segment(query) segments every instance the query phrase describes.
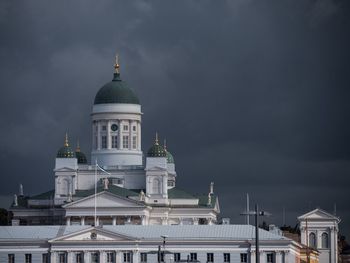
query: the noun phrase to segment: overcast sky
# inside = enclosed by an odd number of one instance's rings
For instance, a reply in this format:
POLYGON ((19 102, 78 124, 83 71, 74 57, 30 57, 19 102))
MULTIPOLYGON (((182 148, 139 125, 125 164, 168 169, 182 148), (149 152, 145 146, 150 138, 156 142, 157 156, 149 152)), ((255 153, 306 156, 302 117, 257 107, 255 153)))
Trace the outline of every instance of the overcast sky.
POLYGON ((250 193, 252 205, 257 201, 262 208, 274 214, 267 221, 278 225, 282 224, 282 212, 285 207, 287 224, 295 225, 297 216, 318 206, 332 213, 336 202, 337 213, 342 219, 340 230, 350 238, 350 142, 349 138, 350 86, 350 2, 346 0, 292 0, 270 1, 256 0, 206 1, 18 1, 6 0, 0 2, 0 107, 1 121, 0 132, 1 196, 11 195, 17 192, 19 182, 24 185, 25 194, 36 194, 54 188, 54 159, 58 149, 63 145, 65 131, 68 130, 72 145, 79 137, 82 150, 90 157, 91 145, 90 113, 94 97, 99 88, 112 79, 115 52, 120 54, 121 76, 139 96, 144 114, 143 121, 142 147, 145 152, 152 144, 156 130, 168 143, 168 148, 174 155, 178 174, 177 186, 191 192, 208 192, 210 182, 215 181, 214 191, 219 197, 223 217, 231 217, 232 223, 242 223, 245 219, 239 216, 245 205, 245 193, 250 193))

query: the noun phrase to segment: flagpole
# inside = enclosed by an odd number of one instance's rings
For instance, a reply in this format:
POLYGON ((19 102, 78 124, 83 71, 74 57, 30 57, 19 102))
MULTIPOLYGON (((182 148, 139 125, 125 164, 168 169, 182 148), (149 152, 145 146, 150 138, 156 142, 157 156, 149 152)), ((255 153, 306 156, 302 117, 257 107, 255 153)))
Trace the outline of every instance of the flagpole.
POLYGON ((96 201, 97 189, 97 159, 95 159, 95 190, 94 205, 94 225, 96 228, 97 224, 97 205, 96 201))

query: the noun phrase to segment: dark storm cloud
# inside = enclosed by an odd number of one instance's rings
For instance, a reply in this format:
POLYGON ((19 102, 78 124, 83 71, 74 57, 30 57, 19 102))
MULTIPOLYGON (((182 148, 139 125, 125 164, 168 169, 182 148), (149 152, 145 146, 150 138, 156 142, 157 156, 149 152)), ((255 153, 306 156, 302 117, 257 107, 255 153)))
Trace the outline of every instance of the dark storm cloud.
POLYGON ((350 209, 346 195, 350 185, 349 98, 350 62, 349 41, 350 18, 348 1, 316 0, 302 1, 286 0, 273 3, 266 1, 137 1, 131 2, 55 1, 1 1, 0 6, 0 72, 1 88, 0 107, 2 123, 0 133, 1 152, 0 157, 2 167, 0 192, 5 195, 17 192, 18 183, 24 183, 26 193, 33 194, 53 187, 53 168, 56 151, 62 145, 64 133, 68 130, 73 146, 79 137, 82 149, 88 154, 90 150, 90 113, 93 100, 98 89, 112 78, 113 59, 115 52, 120 52, 122 78, 127 81, 140 97, 143 111, 143 151, 151 145, 156 131, 167 138, 169 150, 174 153, 178 175, 178 185, 192 192, 207 192, 210 181, 215 181, 215 190, 220 197, 223 216, 230 216, 237 222, 244 221, 238 215, 244 207, 245 192, 251 193, 252 200, 273 213, 272 223, 281 224, 281 210, 285 207, 289 224, 294 224, 296 216, 317 206, 332 211, 334 202, 343 221, 342 230, 350 236, 350 209))

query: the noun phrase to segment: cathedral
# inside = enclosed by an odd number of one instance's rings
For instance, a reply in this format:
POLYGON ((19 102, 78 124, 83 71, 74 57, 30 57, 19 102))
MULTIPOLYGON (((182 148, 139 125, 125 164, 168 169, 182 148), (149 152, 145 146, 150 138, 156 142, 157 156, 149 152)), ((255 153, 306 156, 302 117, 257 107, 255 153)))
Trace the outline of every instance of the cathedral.
POLYGON ((195 195, 184 191, 176 187, 177 174, 173 155, 169 152, 165 144, 161 145, 156 134, 153 146, 143 155, 141 140, 141 132, 142 114, 140 101, 136 95, 120 77, 118 58, 116 58, 113 79, 99 89, 95 97, 91 115, 92 139, 91 164, 87 162, 86 155, 80 150, 79 143, 74 151, 66 135, 63 147, 58 150, 54 169, 55 186, 53 190, 37 195, 28 197, 23 195, 23 189, 21 185, 19 194, 14 196, 14 202, 10 209, 13 214, 12 225, 53 225, 57 224, 78 225, 121 225, 128 224, 149 225, 216 224, 220 211, 218 199, 213 193, 213 183, 211 183, 208 193, 201 195, 195 195))
MULTIPOLYGON (((9 210, 13 213, 12 226, 0 226, 0 262, 51 263, 139 263, 164 262, 251 263, 255 262, 268 263, 338 263, 338 230, 339 218, 320 209, 316 209, 298 217, 300 235, 283 235, 281 231, 273 226, 267 231, 248 224, 244 225, 231 224, 226 220, 219 221, 220 210, 218 197, 214 193, 214 182, 209 184, 208 193, 199 195, 186 192, 176 187, 177 176, 174 158, 164 143, 160 143, 157 133, 152 146, 144 155, 142 150, 141 137, 142 114, 140 101, 136 95, 120 77, 118 59, 116 59, 113 80, 99 89, 95 97, 91 115, 92 140, 91 163, 88 163, 86 156, 80 149, 79 143, 74 151, 66 134, 63 146, 57 152, 53 173, 54 179, 54 189, 34 196, 25 196, 21 185, 9 210)), ((254 215, 261 215, 258 210, 254 215)))

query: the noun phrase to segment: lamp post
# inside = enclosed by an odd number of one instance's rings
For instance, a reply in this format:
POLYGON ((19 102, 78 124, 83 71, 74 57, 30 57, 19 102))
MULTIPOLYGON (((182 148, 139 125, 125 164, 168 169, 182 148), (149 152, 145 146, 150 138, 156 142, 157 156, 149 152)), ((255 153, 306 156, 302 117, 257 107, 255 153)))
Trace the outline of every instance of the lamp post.
POLYGON ((265 211, 259 211, 258 206, 258 204, 255 204, 255 211, 247 211, 243 213, 240 214, 242 215, 249 216, 254 215, 255 217, 255 238, 256 256, 256 263, 260 263, 259 243, 259 235, 258 220, 259 216, 267 216, 271 215, 271 214, 265 211))
POLYGON ((166 238, 168 238, 168 235, 162 235, 161 237, 163 240, 163 251, 161 251, 160 247, 162 246, 159 246, 159 262, 163 261, 164 262, 165 262, 165 258, 164 254, 165 252, 165 248, 166 238))

